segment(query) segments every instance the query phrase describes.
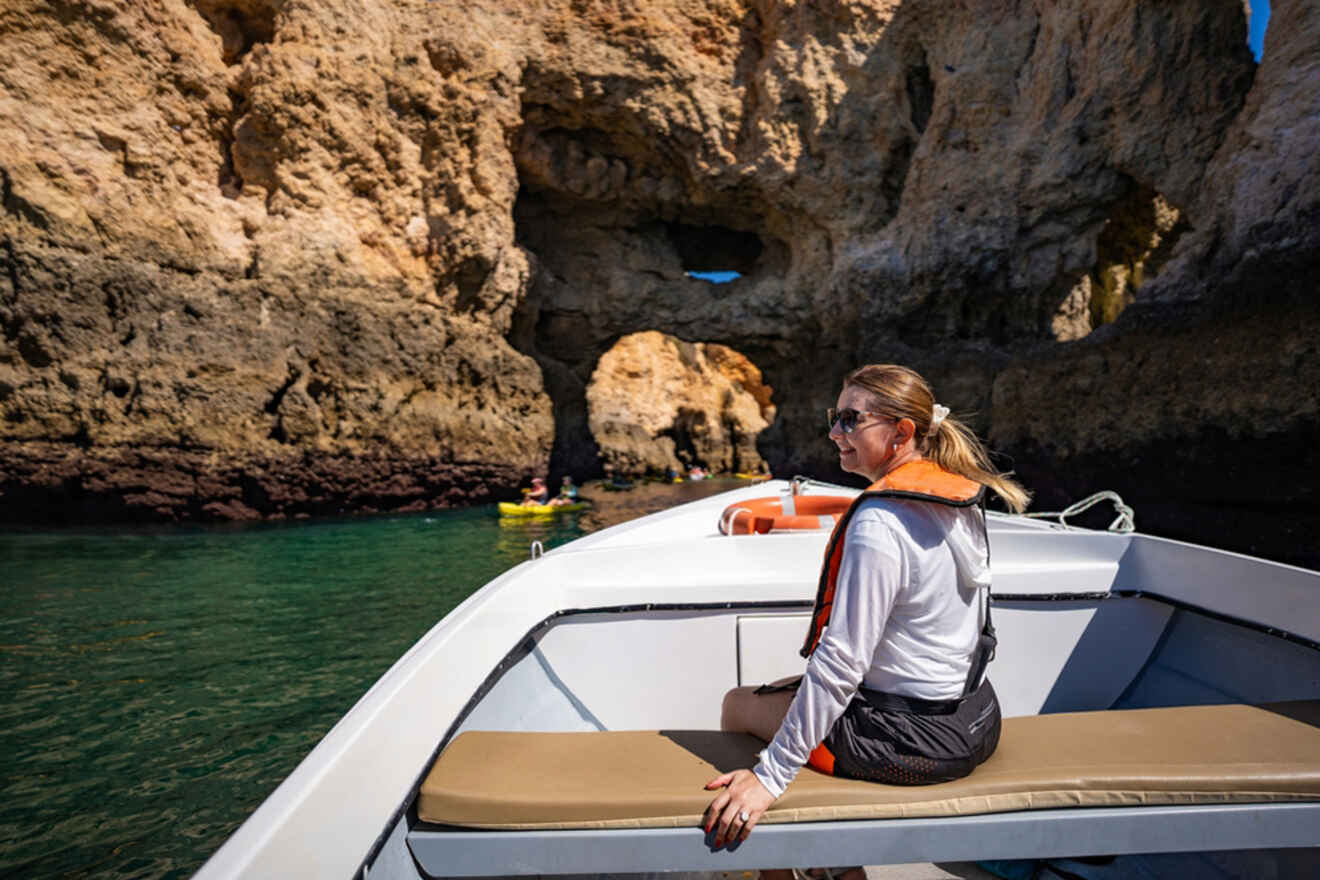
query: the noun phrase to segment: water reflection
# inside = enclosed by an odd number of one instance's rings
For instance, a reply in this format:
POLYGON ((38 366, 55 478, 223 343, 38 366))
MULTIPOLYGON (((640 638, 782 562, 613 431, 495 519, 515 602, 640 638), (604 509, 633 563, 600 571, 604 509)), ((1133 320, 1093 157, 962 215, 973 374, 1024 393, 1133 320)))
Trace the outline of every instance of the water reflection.
POLYGON ((498 516, 498 535, 495 542, 494 552, 504 563, 506 568, 529 559, 532 542, 540 542, 545 550, 580 537, 592 529, 583 529, 582 520, 585 509, 544 516, 498 516))

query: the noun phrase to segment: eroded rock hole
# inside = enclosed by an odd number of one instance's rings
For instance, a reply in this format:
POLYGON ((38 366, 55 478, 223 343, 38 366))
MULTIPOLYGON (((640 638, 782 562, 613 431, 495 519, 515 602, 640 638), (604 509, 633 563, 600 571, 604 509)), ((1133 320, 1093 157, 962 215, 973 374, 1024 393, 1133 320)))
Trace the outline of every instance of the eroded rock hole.
POLYGON ((1052 330, 1056 340, 1065 341, 1083 337, 1102 325, 1113 322, 1134 299, 1137 290, 1145 280, 1154 276, 1168 259, 1177 240, 1190 226, 1181 212, 1161 195, 1148 187, 1136 186, 1128 196, 1117 203, 1105 223, 1096 244, 1096 264, 1070 291, 1053 318, 1052 330))
POLYGON ((229 90, 230 110, 220 138, 221 162, 217 178, 217 185, 226 198, 237 199, 242 192, 243 181, 236 170, 233 153, 236 137, 234 128, 244 112, 244 98, 238 91, 229 90))
POLYGON ((923 51, 918 62, 907 69, 906 77, 906 90, 910 108, 912 123, 918 133, 924 133, 932 113, 934 100, 934 86, 926 57, 923 51))
POLYGON ((764 251, 764 246, 760 237, 754 233, 717 226, 692 226, 680 223, 670 223, 665 226, 666 234, 679 256, 685 273, 702 275, 733 273, 740 276, 751 272, 764 251))
MULTIPOLYGON (((192 0, 192 5, 220 38, 222 60, 229 65, 237 65, 256 44, 270 42, 275 38, 276 20, 284 0, 192 0)), ((234 152, 236 137, 235 129, 243 117, 245 100, 242 92, 233 89, 229 91, 230 109, 219 137, 221 162, 216 183, 225 198, 236 199, 243 192, 244 179, 235 162, 234 152)))
POLYGON ((654 475, 700 467, 715 473, 760 472, 765 466, 755 440, 774 420, 773 388, 764 383, 761 372, 746 356, 726 346, 712 343, 691 343, 653 330, 625 335, 601 357, 587 387, 588 420, 604 469, 610 474, 631 476, 654 475))
POLYGON ((222 57, 226 64, 236 64, 256 44, 269 42, 274 39, 276 19, 284 0, 194 0, 193 5, 222 40, 222 57))
MULTIPOLYGON (((529 285, 514 313, 508 337, 513 345, 537 361, 554 408, 555 436, 550 458, 550 476, 589 477, 608 465, 619 473, 660 472, 684 465, 677 452, 714 470, 759 465, 754 430, 741 425, 733 432, 703 404, 707 419, 678 420, 676 407, 662 425, 649 425, 637 434, 616 418, 622 451, 602 454, 591 428, 587 389, 602 356, 623 337, 647 329, 688 337, 692 327, 712 338, 736 338, 744 330, 741 307, 760 285, 784 275, 792 256, 785 242, 758 234, 762 218, 739 193, 701 191, 665 143, 639 136, 628 126, 612 131, 581 127, 578 119, 565 119, 556 102, 538 102, 537 97, 561 86, 527 74, 523 130, 513 148, 520 186, 513 212, 517 242, 529 259, 529 285), (699 436, 719 436, 740 451, 714 454, 699 436), (715 285, 735 276, 745 280, 728 290, 715 285), (696 295, 695 285, 709 286, 709 296, 696 295)), ((432 64, 450 65, 449 59, 437 55, 432 64)))

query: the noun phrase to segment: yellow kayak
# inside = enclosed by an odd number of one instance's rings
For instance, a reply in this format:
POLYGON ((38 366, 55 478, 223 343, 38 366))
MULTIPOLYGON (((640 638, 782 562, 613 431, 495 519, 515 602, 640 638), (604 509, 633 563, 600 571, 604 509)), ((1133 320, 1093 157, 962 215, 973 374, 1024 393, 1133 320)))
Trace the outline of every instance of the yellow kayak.
POLYGON ((569 512, 583 509, 587 506, 585 502, 577 502, 561 505, 525 505, 509 502, 500 502, 498 505, 500 516, 539 516, 552 515, 556 513, 569 512))
POLYGON ((769 474, 749 473, 738 472, 733 475, 739 479, 757 481, 767 480, 771 478, 769 474))

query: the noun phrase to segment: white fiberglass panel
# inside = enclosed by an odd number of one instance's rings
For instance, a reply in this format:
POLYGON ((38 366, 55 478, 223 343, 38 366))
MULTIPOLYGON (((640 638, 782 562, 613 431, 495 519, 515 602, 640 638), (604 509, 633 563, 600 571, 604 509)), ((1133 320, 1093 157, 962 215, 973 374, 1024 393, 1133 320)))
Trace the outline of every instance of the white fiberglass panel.
POLYGON ((998 530, 992 527, 990 534, 994 593, 1018 595, 1026 594, 1039 595, 1105 593, 1110 591, 1118 573, 1119 561, 1131 541, 1131 537, 1116 534, 1051 530, 998 530))
POLYGON ((725 601, 805 601, 813 598, 826 536, 807 533, 778 536, 709 537, 637 547, 609 548, 579 553, 552 553, 536 563, 544 580, 561 586, 566 607, 580 608, 607 607, 630 603, 705 603, 725 601))
POLYGON ((576 696, 559 677, 553 666, 538 647, 506 671, 463 721, 454 735, 470 730, 533 731, 544 732, 574 732, 604 730, 604 725, 576 696))
POLYGON ((1320 699, 1320 652, 1309 646, 1185 610, 1177 610, 1160 642, 1158 649, 1121 701, 1121 708, 1208 703, 1266 703, 1278 701, 1320 699))
POLYGON ((798 653, 808 628, 810 614, 757 615, 743 615, 738 618, 738 660, 740 685, 760 685, 788 677, 802 675, 807 661, 798 653))
POLYGON ((538 579, 536 565, 523 563, 476 592, 418 641, 363 697, 200 870, 197 877, 348 876, 365 855, 395 810, 404 802, 419 773, 459 711, 502 657, 537 623, 561 608, 560 591, 538 579))
POLYGON ((1138 536, 1124 556, 1115 589, 1148 591, 1191 606, 1284 631, 1314 642, 1320 642, 1320 572, 1254 558, 1234 553, 1148 536, 1138 536))
POLYGON ((1150 656, 1173 611, 1168 605, 1141 599, 1112 599, 1096 601, 1050 601, 996 602, 993 613, 999 644, 988 674, 996 690, 1005 717, 1058 712, 1103 710, 1113 705, 1150 656))
POLYGON ((679 613, 660 616, 588 615, 559 622, 544 635, 538 648, 572 698, 607 730, 677 728, 718 729, 724 693, 736 685, 735 616, 728 614, 719 615, 679 613))

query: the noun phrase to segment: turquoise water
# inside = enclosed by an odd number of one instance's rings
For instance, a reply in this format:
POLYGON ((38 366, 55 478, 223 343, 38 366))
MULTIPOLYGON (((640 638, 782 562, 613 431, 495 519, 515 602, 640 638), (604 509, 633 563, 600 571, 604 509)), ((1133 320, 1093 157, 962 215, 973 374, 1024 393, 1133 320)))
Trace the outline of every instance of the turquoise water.
POLYGON ((0 616, 0 746, 3 768, 0 802, 0 876, 183 878, 193 873, 406 648, 475 589, 526 557, 532 539, 550 548, 612 523, 736 486, 727 480, 596 494, 593 510, 528 521, 501 520, 489 509, 284 525, 0 533, 0 569, 4 574, 4 609, 0 616))

